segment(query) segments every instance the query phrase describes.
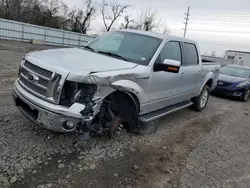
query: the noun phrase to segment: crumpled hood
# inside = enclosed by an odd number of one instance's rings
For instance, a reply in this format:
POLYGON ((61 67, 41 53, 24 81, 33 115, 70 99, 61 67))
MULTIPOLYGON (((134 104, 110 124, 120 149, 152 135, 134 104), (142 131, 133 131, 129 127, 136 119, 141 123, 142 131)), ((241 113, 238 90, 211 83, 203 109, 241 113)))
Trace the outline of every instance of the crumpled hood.
POLYGON ((223 74, 219 74, 219 79, 218 80, 230 83, 236 83, 244 81, 248 80, 246 78, 242 78, 228 75, 223 74))
POLYGON ((28 54, 27 59, 31 58, 40 62, 39 64, 44 63, 46 67, 50 66, 55 68, 57 67, 64 71, 69 73, 69 76, 85 76, 89 73, 94 72, 102 72, 107 71, 120 70, 133 68, 138 65, 133 63, 128 62, 118 59, 103 55, 91 52, 86 50, 75 48, 64 48, 62 49, 56 49, 33 52, 28 54))

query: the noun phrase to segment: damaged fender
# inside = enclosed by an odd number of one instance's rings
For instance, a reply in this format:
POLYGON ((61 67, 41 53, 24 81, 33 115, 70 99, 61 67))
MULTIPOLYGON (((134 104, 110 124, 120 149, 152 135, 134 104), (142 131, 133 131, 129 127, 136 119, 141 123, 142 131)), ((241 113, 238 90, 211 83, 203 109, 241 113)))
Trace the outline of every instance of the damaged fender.
POLYGON ((112 87, 120 91, 123 91, 130 92, 136 95, 138 99, 140 102, 141 103, 146 97, 144 92, 142 88, 136 83, 130 80, 118 80, 111 84, 112 87))
POLYGON ((94 84, 98 86, 95 94, 93 98, 93 100, 96 104, 94 108, 94 115, 98 113, 100 105, 101 105, 103 99, 112 93, 118 90, 127 93, 133 93, 138 99, 140 104, 143 104, 147 99, 142 87, 148 87, 149 83, 149 79, 138 79, 144 76, 139 73, 135 73, 130 70, 119 70, 119 71, 91 73, 84 77, 82 81, 82 82, 90 84, 94 84))
POLYGON ((114 106, 115 110, 120 117, 123 122, 122 123, 126 128, 130 132, 138 132, 138 116, 142 110, 140 105, 147 100, 146 96, 142 87, 148 87, 150 80, 148 75, 143 74, 136 72, 131 72, 131 70, 119 70, 120 71, 90 73, 83 78, 82 82, 88 84, 93 84, 97 86, 97 88, 92 100, 94 104, 92 108, 91 116, 94 117, 101 111, 102 105, 105 98, 109 100, 113 101, 114 106))

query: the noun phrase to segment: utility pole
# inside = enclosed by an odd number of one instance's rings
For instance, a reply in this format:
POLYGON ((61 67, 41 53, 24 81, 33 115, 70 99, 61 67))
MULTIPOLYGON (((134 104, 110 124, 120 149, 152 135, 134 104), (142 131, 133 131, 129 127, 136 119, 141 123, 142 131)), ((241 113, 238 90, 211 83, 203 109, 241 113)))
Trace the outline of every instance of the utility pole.
POLYGON ((185 39, 187 28, 188 23, 190 14, 189 15, 190 9, 190 8, 189 6, 186 14, 185 12, 186 17, 184 17, 184 21, 185 20, 183 23, 185 24, 184 33, 183 39, 184 37, 185 39))

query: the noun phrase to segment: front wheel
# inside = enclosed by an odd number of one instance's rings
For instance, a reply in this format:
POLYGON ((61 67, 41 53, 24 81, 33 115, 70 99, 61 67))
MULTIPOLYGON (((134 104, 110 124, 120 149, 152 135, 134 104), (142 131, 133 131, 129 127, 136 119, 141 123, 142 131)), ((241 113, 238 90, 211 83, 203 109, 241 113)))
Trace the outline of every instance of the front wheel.
POLYGON ((248 89, 241 98, 242 101, 245 102, 247 101, 250 95, 250 89, 248 89))
POLYGON ((193 98, 192 102, 193 100, 193 108, 197 111, 202 111, 206 106, 208 102, 210 92, 210 88, 208 86, 204 86, 204 87, 201 92, 199 96, 194 98, 193 98))

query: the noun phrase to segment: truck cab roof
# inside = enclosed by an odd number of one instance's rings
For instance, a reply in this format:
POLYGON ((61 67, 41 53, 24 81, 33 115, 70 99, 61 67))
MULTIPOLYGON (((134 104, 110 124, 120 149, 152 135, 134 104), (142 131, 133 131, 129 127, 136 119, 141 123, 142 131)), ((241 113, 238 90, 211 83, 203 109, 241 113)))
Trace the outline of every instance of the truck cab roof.
POLYGON ((173 36, 160 33, 149 31, 136 30, 126 29, 123 29, 119 30, 116 31, 128 32, 133 33, 144 35, 145 35, 153 37, 158 38, 165 40, 175 40, 189 43, 198 44, 195 41, 180 37, 173 36))

